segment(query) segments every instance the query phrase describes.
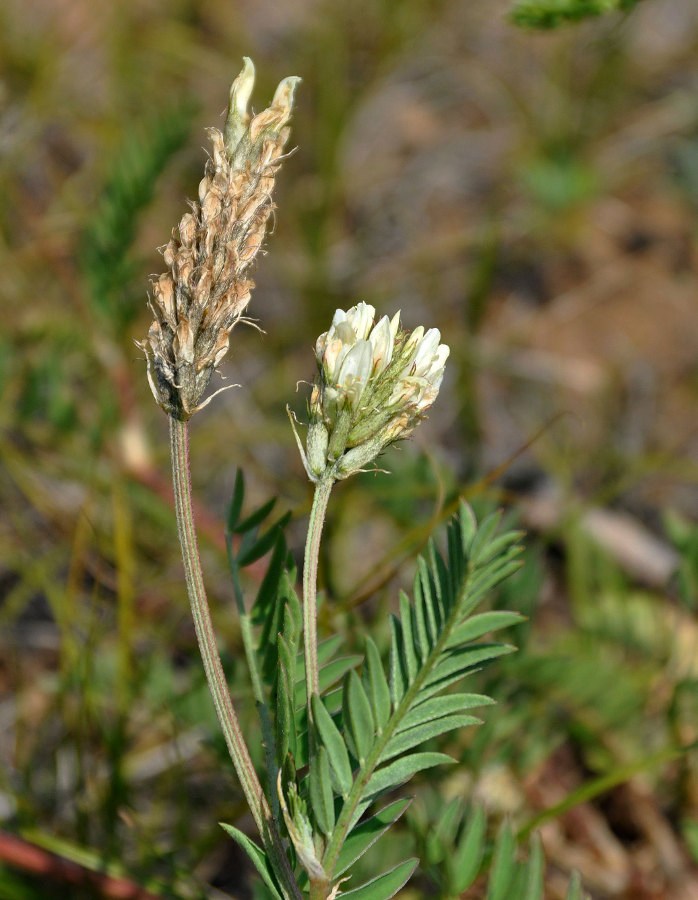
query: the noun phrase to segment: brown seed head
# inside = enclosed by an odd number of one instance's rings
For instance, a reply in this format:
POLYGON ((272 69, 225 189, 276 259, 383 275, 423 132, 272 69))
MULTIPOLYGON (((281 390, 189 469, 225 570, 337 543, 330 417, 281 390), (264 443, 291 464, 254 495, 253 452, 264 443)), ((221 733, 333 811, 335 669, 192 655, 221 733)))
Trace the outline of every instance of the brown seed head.
POLYGON ((272 190, 290 130, 288 125, 298 78, 288 77, 279 84, 270 107, 251 118, 247 110, 254 81, 254 67, 247 57, 242 70, 231 87, 229 110, 223 133, 213 127, 207 130, 213 147, 199 189, 199 199, 183 217, 162 253, 168 271, 151 283, 152 294, 148 302, 155 318, 145 339, 137 344, 146 354, 149 382, 157 403, 171 416, 184 421, 205 404, 200 402, 212 375, 228 350, 229 332, 245 311, 253 285, 251 267, 264 239, 267 221, 273 209, 272 190))

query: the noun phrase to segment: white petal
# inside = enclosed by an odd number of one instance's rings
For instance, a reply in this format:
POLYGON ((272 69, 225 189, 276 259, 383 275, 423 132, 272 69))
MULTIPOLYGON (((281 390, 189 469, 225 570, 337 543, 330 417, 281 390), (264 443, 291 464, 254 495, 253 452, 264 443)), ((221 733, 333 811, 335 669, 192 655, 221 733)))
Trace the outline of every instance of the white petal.
POLYGON ((347 313, 341 309, 337 309, 334 315, 332 322, 333 327, 341 322, 346 321, 347 317, 347 313))
POLYGON ((450 347, 445 344, 441 344, 438 348, 436 355, 437 364, 439 368, 443 368, 450 354, 450 347))
POLYGON ((422 376, 429 370, 433 358, 436 354, 440 339, 440 333, 438 329, 434 328, 428 330, 418 345, 413 361, 414 373, 418 376, 422 376))
POLYGON ((336 372, 343 358, 342 350, 345 346, 340 339, 335 339, 326 344, 322 355, 320 361, 329 379, 333 379, 336 372))
POLYGON ((415 349, 419 346, 424 334, 424 330, 422 326, 417 326, 407 340, 404 349, 405 355, 409 354, 406 363, 406 369, 410 366, 413 358, 415 349))
POLYGON ((396 337, 399 330, 400 322, 400 315, 402 311, 398 310, 391 319, 390 324, 390 330, 394 341, 396 337))
POLYGON ((356 334, 358 339, 367 339, 375 317, 375 308, 368 304, 361 302, 347 312, 347 321, 350 323, 356 334))
POLYGON ((349 351, 342 362, 337 381, 338 385, 347 388, 358 380, 364 387, 370 376, 372 365, 372 347, 368 341, 363 340, 357 342, 349 351))
POLYGON ((388 366, 392 358, 393 346, 393 336, 391 332, 390 322, 386 315, 375 325, 370 334, 369 341, 372 345, 373 376, 378 375, 388 366))
POLYGON ((338 388, 347 398, 355 412, 359 409, 361 398, 369 380, 372 366, 372 355, 371 346, 368 341, 359 341, 351 349, 345 358, 339 373, 338 388))
POLYGON ((446 345, 441 344, 432 358, 429 366, 424 375, 427 378, 432 381, 439 372, 442 376, 446 361, 450 352, 450 348, 446 345))

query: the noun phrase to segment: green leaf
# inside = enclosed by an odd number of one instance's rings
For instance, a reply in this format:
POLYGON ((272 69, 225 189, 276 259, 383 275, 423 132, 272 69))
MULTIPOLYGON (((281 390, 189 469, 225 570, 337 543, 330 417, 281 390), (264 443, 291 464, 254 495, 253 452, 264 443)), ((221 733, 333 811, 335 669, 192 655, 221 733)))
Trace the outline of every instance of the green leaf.
POLYGON ((250 531, 262 523, 268 516, 276 503, 276 498, 271 498, 241 522, 237 522, 232 533, 243 534, 250 531))
POLYGON ((424 663, 434 644, 427 628, 427 617, 423 593, 421 587, 421 580, 417 577, 414 582, 414 633, 420 657, 420 664, 424 663))
MULTIPOLYGON (((360 655, 352 655, 338 658, 329 662, 324 666, 320 668, 319 679, 320 693, 323 694, 334 684, 349 671, 354 669, 363 659, 360 655)), ((304 676, 302 680, 296 683, 296 703, 299 707, 303 702, 306 695, 305 686, 305 679, 304 676)))
POLYGON ((515 843, 509 823, 505 822, 500 829, 495 845, 492 865, 488 885, 487 900, 509 900, 509 889, 515 874, 515 843))
POLYGON ((446 655, 445 659, 427 678, 424 683, 424 687, 420 692, 420 698, 424 698, 441 690, 479 667, 479 663, 490 660, 514 651, 516 648, 508 645, 487 643, 450 651, 446 655))
POLYGON ((295 758, 297 748, 296 743, 297 730, 293 689, 291 685, 289 673, 289 665, 291 654, 282 635, 278 636, 278 666, 276 688, 275 728, 277 749, 277 764, 282 765, 289 751, 295 758))
POLYGON ((390 619, 391 639, 390 662, 390 691, 393 707, 397 708, 406 690, 407 684, 407 679, 403 669, 402 638, 402 629, 400 621, 395 616, 391 614, 390 619))
POLYGON ((460 525, 461 538, 463 553, 467 558, 472 541, 477 529, 477 521, 474 513, 470 505, 461 499, 459 506, 458 520, 460 525))
POLYGON ((369 754, 375 739, 375 727, 369 701, 364 690, 360 679, 355 670, 351 670, 344 681, 343 712, 343 720, 347 734, 347 738, 351 740, 350 748, 362 766, 369 754))
POLYGON ((404 812, 411 803, 411 798, 404 798, 391 803, 373 816, 360 823, 349 834, 343 845, 333 874, 333 878, 342 874, 355 863, 388 829, 404 812))
POLYGON ((238 553, 237 561, 240 566, 247 566, 261 558, 271 550, 278 538, 279 532, 283 530, 290 519, 290 512, 285 514, 258 539, 248 547, 238 553))
POLYGON ((364 791, 364 797, 372 796, 402 784, 418 772, 437 765, 454 762, 453 758, 443 753, 431 752, 422 752, 412 754, 380 768, 371 776, 364 791))
POLYGON ((226 521, 226 531, 227 535, 232 534, 241 512, 244 498, 244 477, 242 469, 237 469, 233 493, 228 510, 226 521))
POLYGON ((272 556, 268 564, 266 572, 261 584, 251 612, 251 618, 254 625, 263 625, 260 646, 265 647, 271 639, 275 644, 275 631, 269 620, 270 615, 278 607, 277 600, 285 566, 287 551, 285 539, 282 533, 278 533, 272 556))
POLYGON ((351 788, 353 782, 351 766, 348 753, 342 736, 320 698, 313 695, 312 702, 313 717, 316 729, 323 746, 326 748, 332 768, 336 776, 342 795, 346 798, 351 788))
POLYGON ((428 637, 429 646, 432 647, 436 642, 441 630, 441 617, 437 599, 435 594, 432 590, 432 580, 426 562, 423 557, 419 557, 417 573, 414 580, 414 590, 415 596, 419 595, 421 604, 424 608, 425 616, 425 621, 428 637))
POLYGON ((433 738, 450 731, 474 725, 482 724, 482 720, 474 716, 460 715, 450 715, 429 721, 399 733, 389 740, 380 757, 380 762, 384 762, 433 738))
POLYGON ((575 23, 585 19, 611 13, 630 12, 640 0, 516 0, 509 16, 513 23, 523 28, 553 29, 568 23, 575 23))
MULTIPOLYGON (((317 651, 318 659, 318 665, 321 667, 331 660, 335 653, 344 641, 342 635, 334 635, 318 643, 317 651)), ((298 653, 295 670, 297 683, 305 685, 304 655, 302 651, 298 653)))
POLYGON ((379 735, 382 732, 389 719, 391 710, 390 691, 384 673, 379 652, 373 640, 367 636, 365 641, 366 645, 366 656, 362 671, 362 679, 371 704, 373 714, 379 735))
POLYGON ((114 156, 96 202, 87 220, 77 258, 89 300, 97 313, 106 318, 111 329, 121 334, 142 310, 142 289, 134 285, 139 282, 141 269, 133 244, 139 232, 141 215, 150 205, 158 178, 165 170, 169 162, 186 141, 196 106, 187 98, 165 108, 157 115, 140 122, 130 123, 114 156))
POLYGON ((472 540, 468 549, 468 556, 471 567, 475 567, 483 563, 486 559, 491 541, 499 526, 501 519, 501 511, 495 511, 487 516, 480 524, 472 540))
POLYGON ((456 627, 450 636, 446 644, 447 648, 463 645, 478 639, 485 635, 500 629, 506 628, 524 621, 524 617, 520 613, 509 611, 491 611, 472 616, 460 626, 456 627))
POLYGON ((524 531, 512 530, 501 534, 493 538, 480 552, 477 559, 472 562, 477 567, 481 567, 496 557, 501 557, 509 547, 518 543, 524 535, 524 531))
POLYGON ((341 893, 342 900, 389 900, 408 882, 418 863, 418 859, 408 859, 395 867, 361 886, 355 889, 341 893))
POLYGON ((334 815, 334 800, 332 788, 328 755, 326 749, 321 746, 317 754, 311 759, 309 775, 309 797, 316 821, 322 832, 327 836, 331 836, 335 824, 334 815))
POLYGON ((277 886, 271 865, 265 852, 253 841, 235 827, 224 823, 220 823, 222 828, 230 835, 243 850, 256 868, 264 883, 271 893, 275 900, 285 900, 277 886))
POLYGON ((490 563, 485 567, 473 575, 468 591, 468 610, 474 608, 487 593, 495 586, 510 575, 517 571, 523 563, 518 557, 521 549, 517 547, 510 550, 507 557, 490 563))
POLYGON ((543 890, 544 858, 540 838, 536 834, 531 841, 531 849, 529 858, 526 868, 526 881, 525 892, 523 896, 523 900, 543 900, 543 890))
POLYGON ((479 871, 483 856, 486 827, 486 817, 482 807, 476 806, 471 810, 467 824, 452 855, 448 857, 449 863, 449 886, 453 894, 461 894, 473 883, 479 871))
POLYGON ((402 647, 403 655, 404 670, 407 676, 407 681, 408 685, 414 681, 418 670, 419 663, 415 649, 415 641, 412 626, 412 614, 411 605, 409 599, 405 593, 401 591, 399 599, 400 609, 400 619, 402 627, 403 637, 402 647))
POLYGON ((578 873, 574 872, 571 878, 569 888, 566 896, 566 900, 583 900, 582 886, 580 877, 578 873))
POLYGON ((462 813, 462 803, 460 797, 455 797, 440 810, 439 817, 429 829, 425 837, 425 855, 429 865, 435 865, 441 862, 446 854, 451 852, 454 839, 462 813))
MULTIPOLYGON (((401 618, 390 616, 391 640, 388 687, 392 711, 383 728, 373 727, 369 715, 376 704, 369 666, 380 667, 379 653, 367 645, 367 657, 362 674, 363 684, 356 673, 344 681, 343 722, 348 748, 361 763, 341 810, 333 836, 325 849, 324 858, 329 866, 337 859, 343 840, 365 810, 381 792, 395 787, 421 770, 451 759, 443 754, 415 751, 421 743, 454 728, 475 724, 478 720, 461 712, 473 703, 467 694, 456 699, 434 698, 456 681, 479 669, 483 663, 515 649, 498 643, 469 644, 445 648, 453 632, 462 625, 477 602, 483 589, 505 575, 517 550, 508 539, 496 545, 494 557, 478 569, 467 565, 464 553, 471 548, 475 556, 487 557, 499 521, 497 515, 487 518, 480 536, 469 511, 463 510, 464 522, 452 521, 447 530, 447 565, 431 539, 427 544, 426 557, 418 558, 414 607, 403 593, 400 598, 401 618), (370 768, 363 760, 372 760, 370 768), (349 690, 355 691, 350 700, 349 690)), ((511 621, 508 614, 480 620, 460 637, 470 638, 474 634, 511 621)), ((372 679, 384 694, 382 679, 372 679)))
POLYGON ((494 701, 485 695, 465 693, 455 693, 429 699, 416 706, 407 713, 396 729, 396 734, 409 729, 433 719, 481 706, 493 705, 494 701))
POLYGON ((297 645, 301 630, 301 609, 295 591, 291 591, 284 607, 282 623, 282 633, 292 655, 288 662, 289 669, 288 669, 290 675, 294 672, 295 661, 297 654, 297 645))

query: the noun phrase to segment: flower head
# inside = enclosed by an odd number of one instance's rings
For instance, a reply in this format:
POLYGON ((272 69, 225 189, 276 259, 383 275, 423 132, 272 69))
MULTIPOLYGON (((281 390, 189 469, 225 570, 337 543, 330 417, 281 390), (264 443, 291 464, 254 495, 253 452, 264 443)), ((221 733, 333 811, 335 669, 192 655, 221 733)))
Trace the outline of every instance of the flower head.
POLYGON ((288 134, 295 88, 299 78, 285 78, 279 85, 270 106, 253 117, 247 111, 254 80, 254 66, 247 57, 242 70, 231 87, 228 113, 223 133, 213 127, 207 130, 213 147, 198 191, 198 202, 191 203, 191 211, 184 214, 162 254, 168 271, 152 282, 151 308, 155 317, 145 340, 138 344, 146 355, 150 386, 157 402, 168 414, 185 421, 203 405, 200 401, 213 373, 227 352, 230 332, 247 307, 253 285, 251 267, 263 241, 267 220, 273 209, 272 192, 288 134))
POLYGON ((421 326, 410 333, 401 331, 399 311, 391 320, 386 316, 375 323, 375 308, 364 302, 347 311, 337 310, 329 330, 318 338, 315 349, 318 371, 310 402, 311 419, 304 459, 308 473, 313 481, 325 477, 344 478, 368 464, 392 442, 408 436, 437 397, 450 348, 440 342, 440 333, 436 328, 425 332, 421 326))

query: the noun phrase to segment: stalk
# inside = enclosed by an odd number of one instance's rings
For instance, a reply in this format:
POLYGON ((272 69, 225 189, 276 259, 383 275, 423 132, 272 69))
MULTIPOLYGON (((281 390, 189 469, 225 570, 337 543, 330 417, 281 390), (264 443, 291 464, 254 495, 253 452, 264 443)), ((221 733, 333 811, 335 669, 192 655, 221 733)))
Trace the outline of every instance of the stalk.
POLYGON ((170 441, 176 517, 187 586, 198 644, 209 688, 224 737, 247 802, 285 895, 296 900, 303 899, 288 862, 277 826, 273 818, 241 731, 238 718, 232 703, 218 651, 204 584, 192 511, 188 424, 170 416, 170 441))
POLYGON ((317 482, 310 516, 305 551, 303 575, 303 606, 304 650, 308 717, 311 717, 311 699, 314 694, 319 694, 319 668, 317 648, 317 576, 320 542, 328 503, 334 479, 326 476, 321 482, 317 482))

